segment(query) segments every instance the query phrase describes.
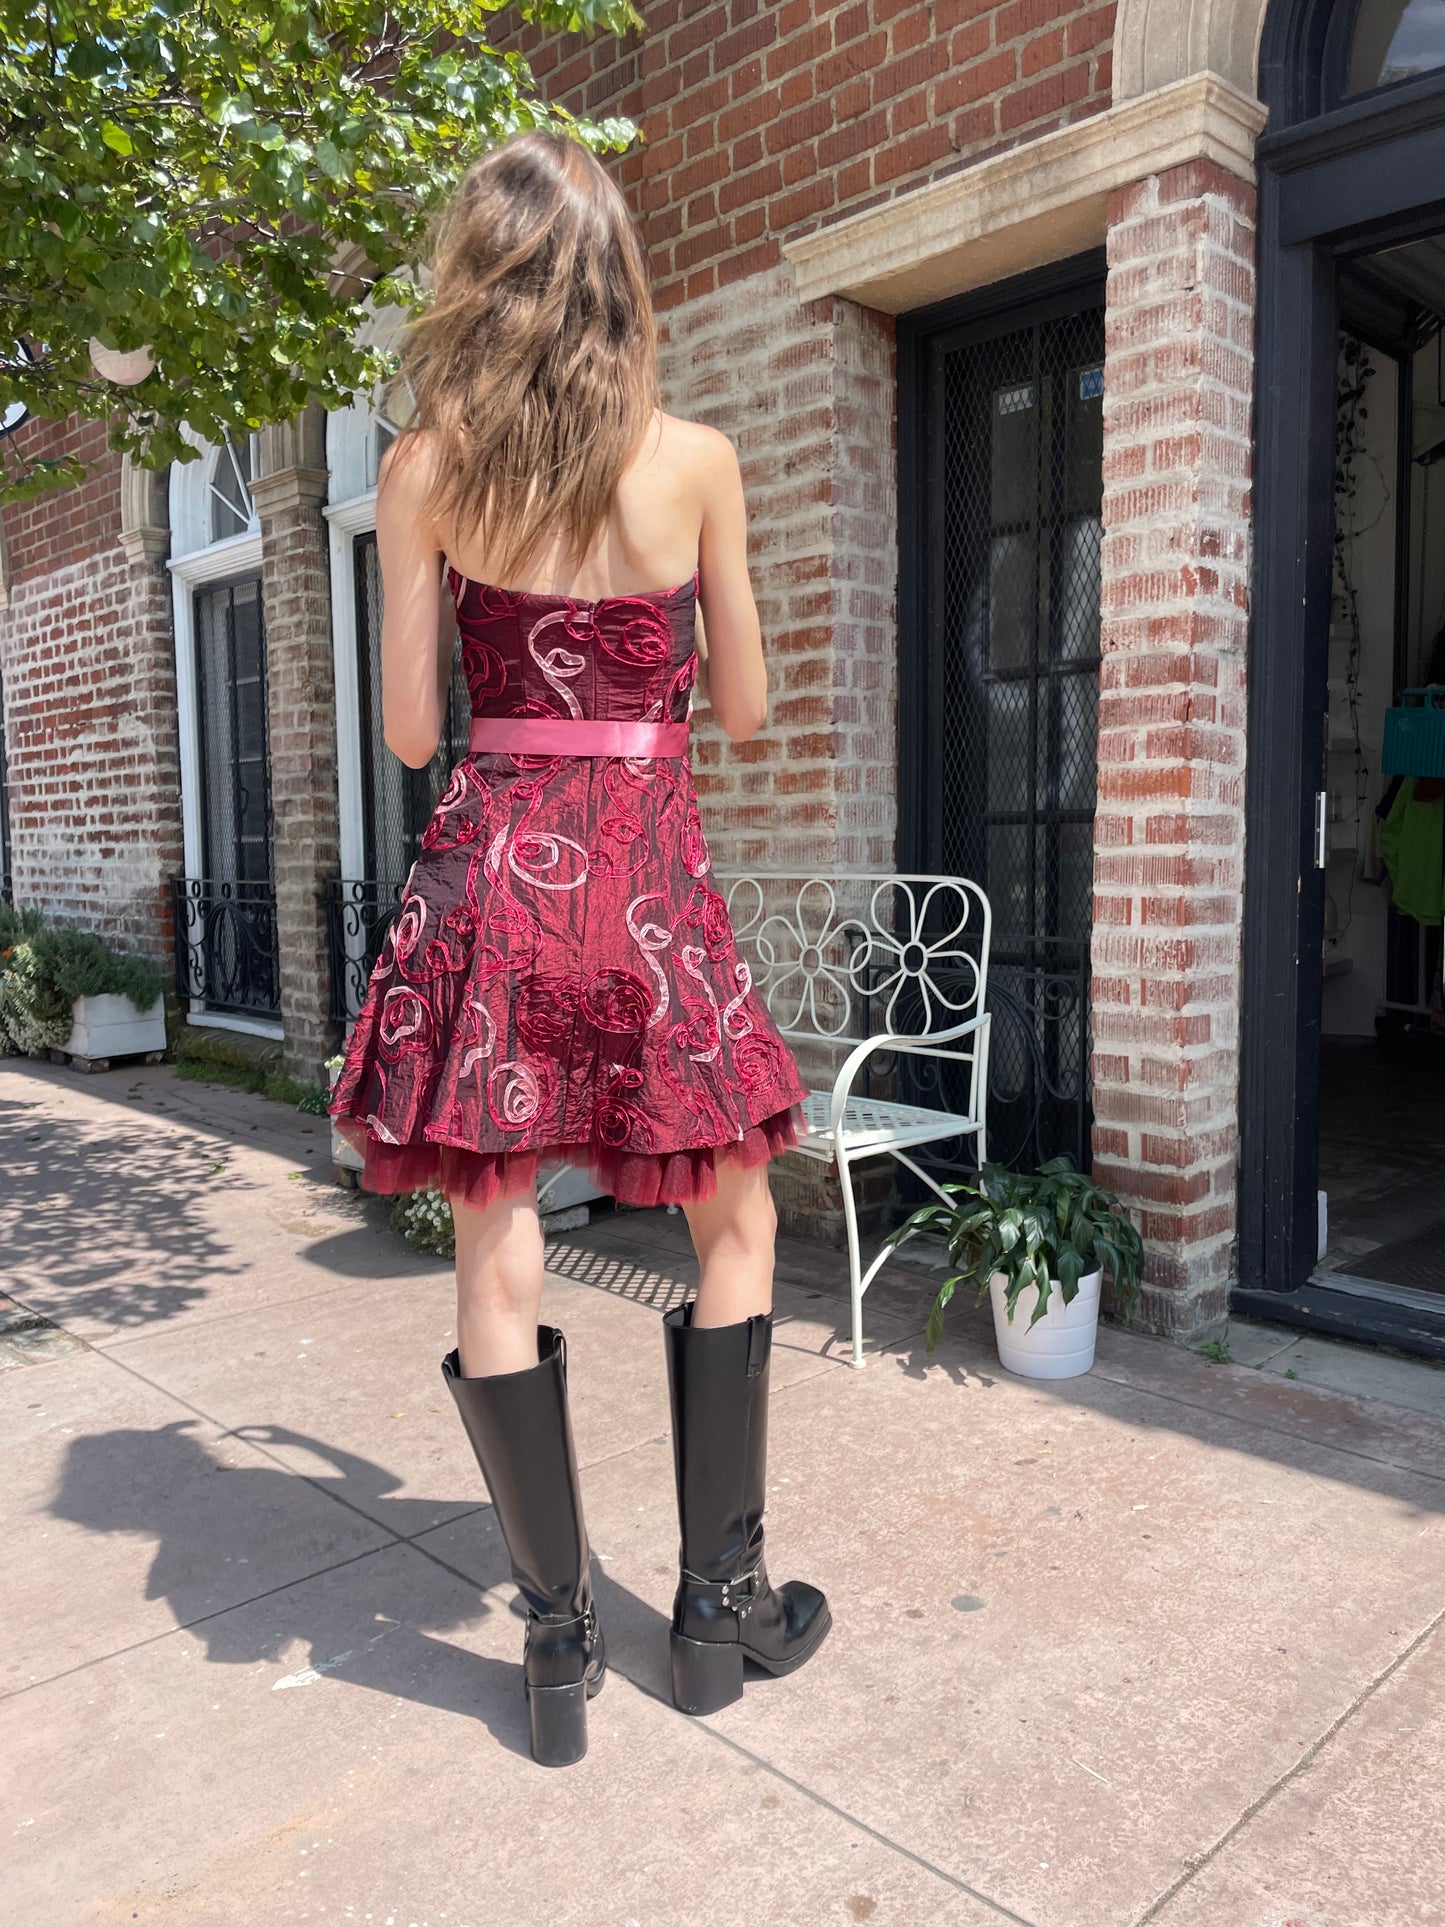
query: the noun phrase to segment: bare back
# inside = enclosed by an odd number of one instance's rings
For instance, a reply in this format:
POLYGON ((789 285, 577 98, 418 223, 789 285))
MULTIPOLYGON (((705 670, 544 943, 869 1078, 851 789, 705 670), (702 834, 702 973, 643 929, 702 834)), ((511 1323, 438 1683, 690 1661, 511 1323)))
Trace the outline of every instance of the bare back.
POLYGON ((716 720, 735 741, 751 736, 765 719, 767 687, 758 618, 747 570, 747 522, 737 455, 730 441, 714 429, 661 413, 619 480, 609 523, 584 559, 568 557, 560 538, 543 545, 528 566, 526 581, 497 581, 479 532, 434 526, 425 508, 431 477, 426 438, 420 435, 384 460, 378 491, 377 530, 385 593, 382 647, 385 738, 401 759, 418 768, 430 760, 440 736, 452 644, 441 580, 443 558, 465 577, 496 587, 596 600, 673 588, 699 574, 699 605, 707 640, 707 692, 716 720))
POLYGON ((460 573, 498 587, 575 596, 587 600, 672 587, 689 579, 699 566, 699 547, 705 504, 715 431, 663 414, 619 480, 612 518, 600 541, 580 564, 564 555, 556 540, 538 552, 528 567, 525 581, 501 581, 493 574, 479 532, 444 528, 443 550, 460 573))

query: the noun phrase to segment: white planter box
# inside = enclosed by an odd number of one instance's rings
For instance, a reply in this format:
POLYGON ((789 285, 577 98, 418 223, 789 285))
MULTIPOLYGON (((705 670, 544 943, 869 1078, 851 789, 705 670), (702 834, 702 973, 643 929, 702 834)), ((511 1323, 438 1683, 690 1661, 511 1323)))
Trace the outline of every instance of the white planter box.
POLYGON ((605 1196, 583 1171, 567 1165, 548 1164, 539 1167, 538 1176, 539 1203, 543 1214, 557 1213, 605 1196))
POLYGON ((1044 1315, 1030 1328, 1029 1323, 1038 1299, 1037 1286, 1029 1286, 1018 1295, 1012 1321, 1008 1317, 1004 1277, 996 1272, 990 1280, 990 1298, 1000 1362, 1005 1368, 1020 1375, 1044 1379, 1066 1378, 1087 1372, 1094 1362, 1101 1289, 1101 1271, 1082 1276, 1074 1300, 1065 1306, 1058 1283, 1052 1285, 1044 1315))
POLYGON ((64 1048, 70 1055, 90 1059, 164 1051, 166 1040, 163 999, 158 997, 148 1010, 139 1012, 126 996, 108 994, 78 998, 73 1005, 73 1028, 64 1048))
MULTIPOLYGON (((331 1156, 334 1167, 360 1173, 364 1167, 364 1161, 361 1153, 343 1137, 337 1128, 335 1120, 331 1120, 331 1156)), ((329 1087, 334 1089, 341 1068, 337 1066, 328 1069, 329 1087)))

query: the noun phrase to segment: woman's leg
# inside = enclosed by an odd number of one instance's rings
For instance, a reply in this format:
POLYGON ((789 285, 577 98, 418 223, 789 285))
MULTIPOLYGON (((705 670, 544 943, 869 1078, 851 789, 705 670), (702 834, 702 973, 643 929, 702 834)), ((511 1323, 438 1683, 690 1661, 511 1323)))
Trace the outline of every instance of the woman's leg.
POLYGON ((775 1239, 777 1221, 769 1187, 767 1163, 744 1167, 722 1156, 717 1160, 717 1191, 711 1199, 684 1207, 701 1268, 700 1281, 691 1322, 695 1328, 731 1325, 771 1310, 775 1239))
POLYGON ((463 1376, 476 1377, 529 1369, 538 1365, 538 1326, 543 1277, 543 1244, 534 1189, 522 1194, 502 1196, 480 1211, 454 1198, 452 1204, 456 1249, 458 1349, 463 1376))
POLYGON ((586 1700, 600 1689, 605 1671, 605 1647, 591 1599, 588 1546, 568 1403, 566 1356, 562 1332, 539 1324, 543 1250, 534 1189, 498 1200, 482 1211, 455 1200, 458 1349, 443 1361, 443 1372, 482 1471, 529 1620, 523 1659, 535 1760, 561 1766, 581 1758, 587 1747, 586 1700))

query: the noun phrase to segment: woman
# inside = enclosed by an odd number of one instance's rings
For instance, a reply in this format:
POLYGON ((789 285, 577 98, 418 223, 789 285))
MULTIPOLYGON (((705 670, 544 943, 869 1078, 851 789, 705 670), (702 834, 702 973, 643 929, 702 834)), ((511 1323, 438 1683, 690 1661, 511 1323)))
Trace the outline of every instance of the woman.
POLYGON ((330 1111, 364 1155, 364 1185, 388 1193, 435 1183, 450 1197, 456 1226, 457 1344, 442 1366, 487 1484, 528 1614, 524 1667, 535 1759, 565 1765, 586 1751, 586 1700, 604 1681, 604 1645, 591 1594, 561 1332, 538 1322, 544 1264, 534 1179, 540 1160, 585 1166, 620 1201, 684 1206, 701 1265, 697 1297, 663 1318, 682 1547, 671 1634, 674 1699, 684 1711, 709 1713, 741 1695, 744 1657, 784 1674, 813 1654, 831 1624, 824 1595, 802 1582, 772 1587, 762 1560, 774 1222, 765 1164, 796 1140, 803 1090, 794 1061, 751 983, 711 873, 686 754, 698 604, 707 622, 707 698, 724 732, 742 742, 763 724, 768 684, 746 562, 746 517, 736 453, 723 435, 661 412, 644 256, 621 195, 596 159, 567 137, 533 133, 513 139, 472 168, 445 214, 436 251, 433 306, 410 329, 403 362, 416 411, 382 466, 376 517, 385 595, 382 653, 385 738, 406 764, 425 767, 439 744, 451 667, 450 626, 439 644, 442 570, 455 607, 473 713, 470 746, 437 804, 349 1043, 330 1111))

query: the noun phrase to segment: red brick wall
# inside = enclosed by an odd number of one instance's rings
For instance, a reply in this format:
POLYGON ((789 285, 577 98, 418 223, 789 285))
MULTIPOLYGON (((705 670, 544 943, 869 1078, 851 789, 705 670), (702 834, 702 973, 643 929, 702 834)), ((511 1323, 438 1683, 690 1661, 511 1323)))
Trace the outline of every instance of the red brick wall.
POLYGON ((176 701, 168 580, 162 567, 132 568, 118 543, 13 587, 9 609, 0 615, 0 660, 4 681, 14 895, 18 904, 37 907, 60 923, 99 932, 166 963, 171 956, 168 874, 182 867, 176 701))
POLYGON ((649 31, 624 43, 517 34, 547 95, 578 111, 626 113, 640 120, 647 146, 620 162, 620 176, 635 198, 651 253, 657 302, 664 309, 767 270, 779 261, 779 241, 1108 106, 1115 4, 1079 4, 1079 0, 782 0, 657 0, 642 9, 649 31))
POLYGON ((1223 1317, 1235 1226, 1238 1011, 1244 827, 1245 692, 1254 284, 1254 190, 1214 166, 1198 162, 1117 193, 1110 208, 1106 365, 1103 620, 1093 959, 1096 1173, 1137 1206, 1150 1249, 1148 1323, 1197 1335, 1223 1317))
POLYGON ((107 550, 118 538, 121 525, 120 500, 121 457, 107 449, 104 423, 74 419, 64 424, 26 423, 19 435, 19 449, 27 455, 76 456, 91 466, 85 484, 6 506, 2 509, 11 586, 107 550))

